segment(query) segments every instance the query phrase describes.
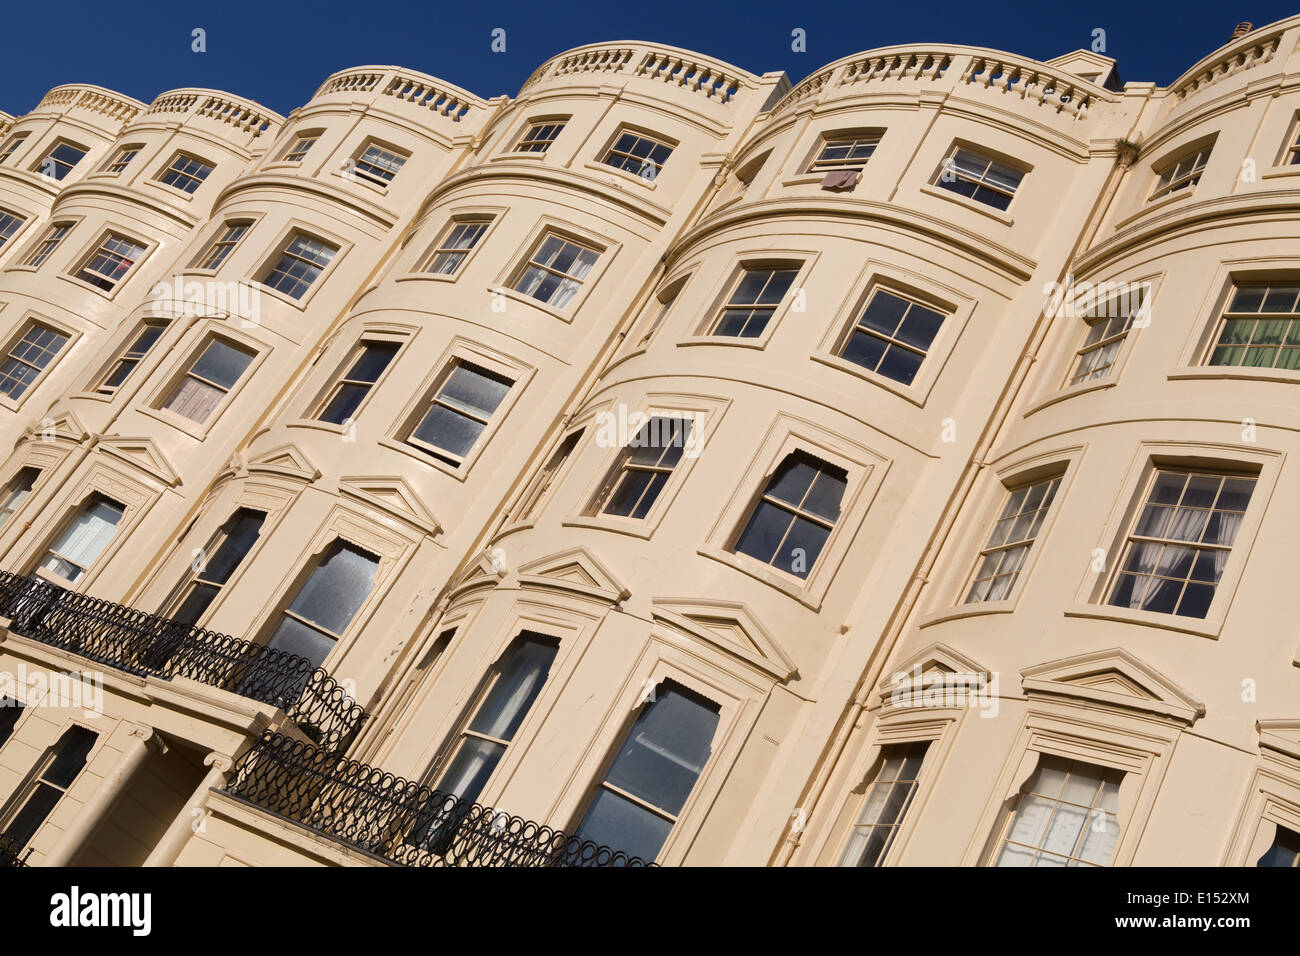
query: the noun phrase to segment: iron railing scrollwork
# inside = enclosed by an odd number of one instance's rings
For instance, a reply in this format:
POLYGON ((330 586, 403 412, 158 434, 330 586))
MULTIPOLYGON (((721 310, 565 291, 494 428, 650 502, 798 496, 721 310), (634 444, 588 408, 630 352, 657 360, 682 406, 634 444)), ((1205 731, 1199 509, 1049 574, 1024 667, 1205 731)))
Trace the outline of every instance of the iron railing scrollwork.
POLYGON ((12 632, 138 676, 185 677, 281 708, 306 736, 330 752, 347 748, 366 716, 364 709, 327 672, 303 657, 76 592, 43 579, 0 572, 0 615, 10 619, 12 632))
POLYGON ((29 847, 24 851, 21 845, 10 838, 7 834, 0 832, 0 868, 13 867, 27 867, 27 859, 33 850, 29 847))
POLYGON ((655 864, 592 841, 439 791, 269 730, 236 761, 225 793, 331 838, 399 865, 421 867, 643 867, 655 864))

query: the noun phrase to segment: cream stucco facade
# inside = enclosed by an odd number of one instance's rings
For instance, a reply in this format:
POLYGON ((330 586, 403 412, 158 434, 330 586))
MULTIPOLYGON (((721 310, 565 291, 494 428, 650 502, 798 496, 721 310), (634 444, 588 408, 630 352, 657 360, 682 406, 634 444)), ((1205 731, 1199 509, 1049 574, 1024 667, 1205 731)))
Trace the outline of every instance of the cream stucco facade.
POLYGON ((0 594, 0 824, 6 857, 32 865, 994 865, 1295 865, 1300 835, 1300 607, 1284 583, 1287 530, 1300 516, 1295 477, 1300 373, 1300 16, 1238 35, 1168 87, 1120 81, 1113 60, 1082 50, 1043 64, 994 50, 940 45, 877 48, 822 67, 796 86, 678 49, 634 42, 584 46, 546 61, 513 97, 481 98, 431 76, 381 65, 339 72, 288 117, 216 90, 170 90, 147 105, 96 87, 59 86, 25 116, 0 115, 0 594))

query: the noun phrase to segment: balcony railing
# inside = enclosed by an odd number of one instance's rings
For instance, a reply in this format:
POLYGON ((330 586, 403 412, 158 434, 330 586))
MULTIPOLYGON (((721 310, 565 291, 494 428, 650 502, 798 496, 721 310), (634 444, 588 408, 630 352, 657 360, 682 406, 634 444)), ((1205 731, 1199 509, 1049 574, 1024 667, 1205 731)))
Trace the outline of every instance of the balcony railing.
POLYGON ((12 632, 134 675, 164 678, 185 677, 281 708, 306 736, 330 752, 345 749, 355 736, 366 716, 365 711, 329 674, 306 658, 65 589, 44 579, 0 572, 0 616, 10 618, 12 632))
POLYGON ((26 867, 28 858, 33 850, 29 847, 24 851, 20 845, 3 833, 0 833, 0 869, 14 867, 26 867))
POLYGON ((324 750, 269 731, 236 762, 226 793, 337 841, 399 865, 425 867, 646 867, 653 863, 534 822, 444 793, 324 750))

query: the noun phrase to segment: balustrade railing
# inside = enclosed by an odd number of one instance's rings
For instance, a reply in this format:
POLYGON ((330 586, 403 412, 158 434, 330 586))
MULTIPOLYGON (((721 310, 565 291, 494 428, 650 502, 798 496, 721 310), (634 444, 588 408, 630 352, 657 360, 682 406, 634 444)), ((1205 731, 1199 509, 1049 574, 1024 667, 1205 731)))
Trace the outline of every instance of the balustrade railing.
POLYGON ((44 579, 0 572, 0 615, 9 618, 14 633, 138 676, 185 677, 281 708, 305 735, 329 751, 342 750, 352 741, 366 715, 364 710, 327 672, 303 657, 122 605, 76 593, 44 579))
POLYGON ((269 731, 236 761, 225 793, 340 842, 399 865, 425 867, 642 867, 655 865, 626 853, 502 811, 464 800, 314 746, 269 731))

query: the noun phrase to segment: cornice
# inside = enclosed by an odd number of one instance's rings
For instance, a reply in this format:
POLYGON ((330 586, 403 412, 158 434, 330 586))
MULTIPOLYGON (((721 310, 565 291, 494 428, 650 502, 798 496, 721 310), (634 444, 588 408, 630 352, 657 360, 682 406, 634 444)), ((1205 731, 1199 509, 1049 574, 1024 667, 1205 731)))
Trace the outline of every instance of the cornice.
POLYGON ((222 205, 244 192, 261 188, 286 190, 292 193, 302 193, 326 200, 367 219, 384 229, 392 229, 400 217, 383 207, 328 184, 311 179, 274 173, 260 173, 238 178, 224 189, 217 197, 213 205, 212 219, 218 216, 222 205))
POLYGON ((792 199, 765 200, 726 208, 705 218, 679 240, 669 258, 670 264, 705 237, 740 224, 787 217, 823 217, 883 222, 939 239, 944 243, 955 247, 1019 281, 1030 279, 1037 265, 1035 261, 983 236, 924 213, 881 202, 843 198, 800 197, 792 199))

